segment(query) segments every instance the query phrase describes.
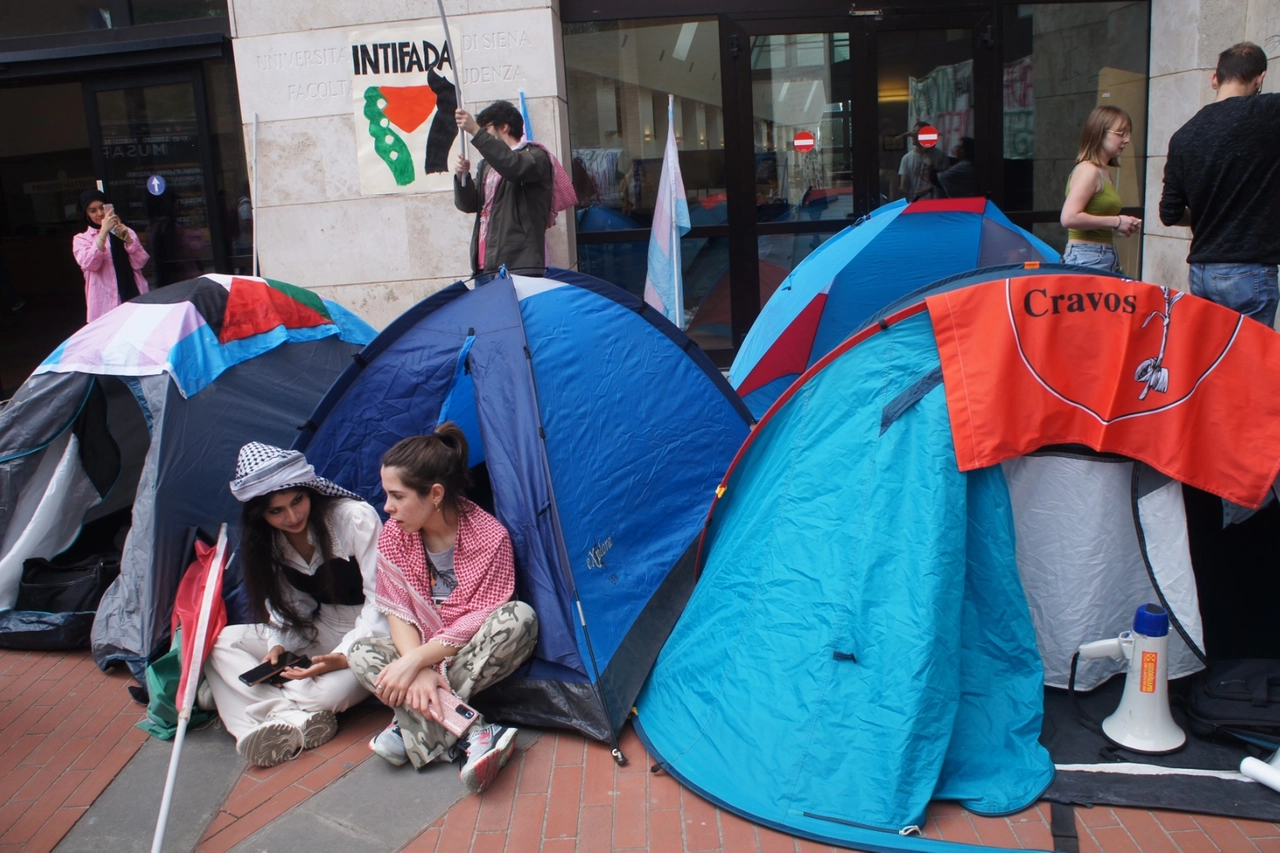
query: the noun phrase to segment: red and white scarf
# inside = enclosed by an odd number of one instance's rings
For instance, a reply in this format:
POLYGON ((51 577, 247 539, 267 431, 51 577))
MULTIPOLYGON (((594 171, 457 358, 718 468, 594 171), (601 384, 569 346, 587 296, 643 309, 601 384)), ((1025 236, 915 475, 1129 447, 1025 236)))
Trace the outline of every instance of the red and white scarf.
POLYGON ((432 599, 432 571, 420 532, 406 533, 394 521, 384 525, 378 543, 378 569, 376 583, 376 602, 378 610, 417 627, 423 643, 435 639, 456 649, 465 646, 491 613, 512 598, 514 593, 514 556, 509 534, 499 521, 470 501, 462 499, 455 544, 454 565, 458 584, 449 596, 437 606, 432 599))

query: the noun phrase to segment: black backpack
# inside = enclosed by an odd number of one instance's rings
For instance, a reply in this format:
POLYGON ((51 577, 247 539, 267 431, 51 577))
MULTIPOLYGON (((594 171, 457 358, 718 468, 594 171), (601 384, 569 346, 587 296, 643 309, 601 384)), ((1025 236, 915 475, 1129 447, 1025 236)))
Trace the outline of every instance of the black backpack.
POLYGON ((1269 739, 1280 739, 1280 659, 1238 659, 1213 662, 1193 679, 1186 702, 1186 711, 1196 732, 1205 736, 1259 736, 1269 739))

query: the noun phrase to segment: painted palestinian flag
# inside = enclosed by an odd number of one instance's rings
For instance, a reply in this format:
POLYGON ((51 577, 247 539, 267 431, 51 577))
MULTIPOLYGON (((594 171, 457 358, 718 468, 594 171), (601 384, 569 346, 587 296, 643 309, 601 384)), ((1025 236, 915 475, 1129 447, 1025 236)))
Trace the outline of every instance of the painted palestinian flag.
POLYGON ((455 85, 433 70, 428 72, 428 86, 368 86, 364 92, 364 116, 368 121, 368 132, 374 143, 374 150, 391 172, 398 186, 410 185, 415 179, 415 168, 409 148, 397 131, 411 135, 430 119, 423 169, 427 175, 448 171, 448 154, 458 131, 453 116, 457 103, 455 85))
POLYGON ((357 128, 357 155, 361 189, 364 195, 449 190, 451 186, 450 151, 459 134, 454 115, 458 104, 457 71, 440 24, 423 23, 356 31, 350 34, 353 110, 357 128))

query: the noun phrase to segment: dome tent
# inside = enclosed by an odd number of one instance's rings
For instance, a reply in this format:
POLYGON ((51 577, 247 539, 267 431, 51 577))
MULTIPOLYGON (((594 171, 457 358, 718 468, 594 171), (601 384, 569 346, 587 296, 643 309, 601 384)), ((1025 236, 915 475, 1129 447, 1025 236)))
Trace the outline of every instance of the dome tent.
POLYGON ((380 458, 400 438, 428 432, 445 419, 458 423, 467 433, 477 497, 511 532, 517 567, 517 595, 539 614, 539 639, 533 659, 507 680, 472 699, 477 706, 505 721, 576 728, 589 736, 614 743, 641 683, 692 587, 692 550, 717 483, 748 431, 750 415, 709 359, 680 331, 634 296, 590 276, 551 268, 545 278, 499 277, 473 290, 458 282, 414 306, 379 335, 325 396, 297 443, 322 475, 343 483, 380 508, 385 500, 380 484, 380 458))
POLYGON ((227 488, 239 446, 252 439, 289 445, 299 425, 354 354, 374 335, 371 327, 345 309, 302 288, 258 278, 209 275, 143 294, 81 329, 51 354, 0 413, 0 608, 0 646, 43 648, 83 645, 92 625, 92 647, 97 664, 126 663, 139 678, 149 659, 165 649, 173 595, 188 558, 190 529, 238 520, 239 506, 227 488), (117 577, 93 612, 51 614, 13 610, 25 559, 52 558, 73 543, 87 524, 118 511, 131 516, 117 577))
POLYGON ((729 380, 758 417, 790 383, 890 302, 942 278, 978 268, 1000 264, 1059 261, 1059 255, 1044 242, 1010 222, 994 203, 981 197, 895 202, 881 207, 821 245, 792 271, 770 298, 751 327, 729 371, 729 380))
MULTIPOLYGON (((978 814, 1004 814, 1030 805, 1054 779, 1054 767, 1040 743, 1044 676, 1033 592, 1023 579, 1018 466, 1054 447, 1051 464, 1075 451, 1106 453, 1097 463, 1126 473, 1134 488, 1115 489, 1109 474, 1094 491, 1075 491, 1079 507, 1105 499, 1124 523, 1151 534, 1136 544, 1177 618, 1193 620, 1196 597, 1178 598, 1170 588, 1186 580, 1187 520, 1178 525, 1183 482, 1247 507, 1266 501, 1280 466, 1280 339, 1273 332, 1203 300, 1140 282, 1054 271, 1041 275, 1022 275, 920 297, 836 347, 783 395, 762 419, 727 473, 703 537, 700 581, 638 700, 638 729, 660 764, 704 796, 760 823, 822 841, 871 850, 941 851, 954 846, 897 834, 922 820, 930 799, 955 799, 978 814)), ((1093 514, 1078 513, 1067 548, 1093 548, 1093 514)), ((1135 601, 1129 600, 1129 621, 1074 641, 1104 639, 1130 627, 1135 601)), ((1122 553, 1116 572, 1130 568, 1122 553)))

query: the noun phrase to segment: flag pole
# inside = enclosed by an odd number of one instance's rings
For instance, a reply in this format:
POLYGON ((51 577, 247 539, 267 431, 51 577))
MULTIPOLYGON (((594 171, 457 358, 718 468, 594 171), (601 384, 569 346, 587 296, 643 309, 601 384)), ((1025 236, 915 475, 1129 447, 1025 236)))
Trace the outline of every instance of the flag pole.
MULTIPOLYGON (((160 853, 167 825, 181 752, 195 699, 199 677, 199 671, 195 673, 187 672, 182 695, 177 697, 178 723, 158 818, 150 853, 160 853)), ((215 584, 206 579, 195 635, 185 642, 192 641, 191 668, 195 668, 203 663, 203 653, 215 588, 215 584)), ((227 526, 224 522, 220 529, 214 556, 208 571, 210 579, 216 572, 222 571, 222 565, 227 545, 227 526)))
MULTIPOLYGON (((443 0, 437 0, 439 14, 445 36, 445 42, 449 53, 451 66, 453 70, 455 87, 457 98, 457 107, 462 109, 464 101, 461 84, 461 77, 460 60, 454 49, 444 8, 443 0)), ((466 140, 465 133, 459 128, 459 155, 465 159, 466 147, 466 140)), ((460 178, 461 185, 466 186, 469 175, 464 173, 460 178)))
MULTIPOLYGON (((680 244, 681 233, 678 212, 678 206, 681 199, 677 198, 675 192, 669 192, 670 237, 672 249, 672 256, 676 259, 673 265, 673 295, 675 324, 681 331, 685 328, 682 272, 680 244)), ((674 115, 674 95, 668 93, 668 131, 669 143, 674 143, 675 132, 674 115)))

